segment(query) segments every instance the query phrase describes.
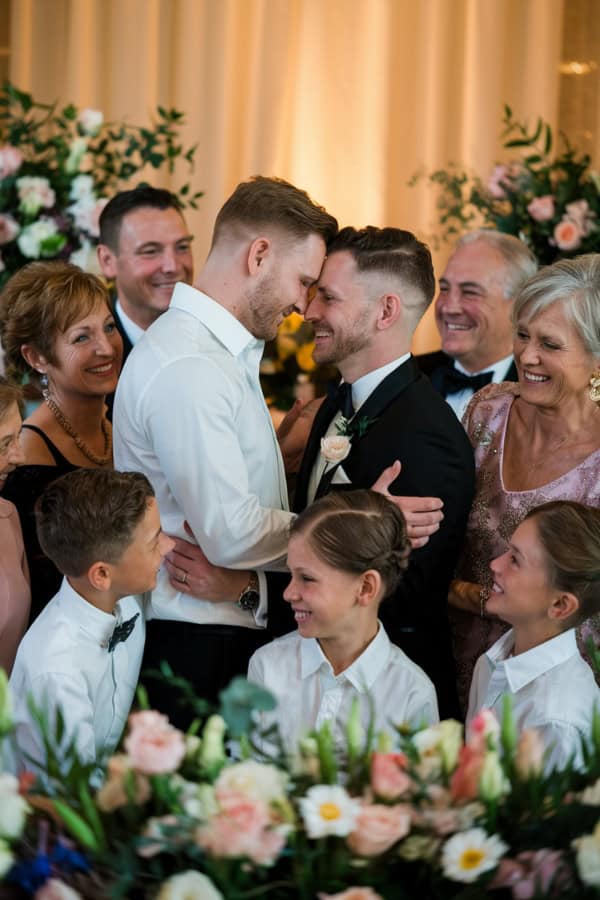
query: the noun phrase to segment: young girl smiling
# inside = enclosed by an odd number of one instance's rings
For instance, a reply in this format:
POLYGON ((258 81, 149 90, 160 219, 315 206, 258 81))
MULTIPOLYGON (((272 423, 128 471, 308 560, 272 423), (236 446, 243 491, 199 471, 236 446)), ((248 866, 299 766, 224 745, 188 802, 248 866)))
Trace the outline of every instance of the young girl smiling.
POLYGON ((373 705, 376 728, 389 728, 391 724, 429 724, 439 720, 434 686, 424 672, 390 641, 378 618, 379 605, 395 588, 407 564, 410 548, 403 515, 387 498, 370 490, 332 493, 312 504, 292 523, 288 552, 291 580, 283 596, 292 605, 298 630, 259 649, 251 659, 247 678, 268 688, 276 697, 279 705, 274 715, 286 744, 292 747, 308 731, 329 721, 337 741, 341 741, 354 696, 359 697, 362 721, 367 726, 373 705))

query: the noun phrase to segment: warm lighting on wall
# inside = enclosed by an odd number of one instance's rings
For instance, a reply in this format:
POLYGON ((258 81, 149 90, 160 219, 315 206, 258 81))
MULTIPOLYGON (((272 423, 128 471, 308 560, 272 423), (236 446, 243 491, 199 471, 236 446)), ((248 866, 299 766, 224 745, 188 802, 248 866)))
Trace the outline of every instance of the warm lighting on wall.
POLYGON ((560 73, 564 75, 586 75, 597 69, 597 64, 594 60, 584 61, 572 60, 570 61, 566 61, 560 64, 559 69, 560 73))

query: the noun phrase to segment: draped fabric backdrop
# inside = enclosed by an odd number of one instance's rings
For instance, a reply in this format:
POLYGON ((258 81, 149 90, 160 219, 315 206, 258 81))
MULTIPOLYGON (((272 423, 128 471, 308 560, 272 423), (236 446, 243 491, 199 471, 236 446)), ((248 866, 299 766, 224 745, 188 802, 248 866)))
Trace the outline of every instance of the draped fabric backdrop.
MULTIPOLYGON (((499 155, 502 104, 507 101, 520 117, 542 116, 555 126, 558 110, 563 0, 168 0, 11 0, 11 80, 43 101, 59 100, 102 109, 106 117, 144 124, 157 104, 176 107, 186 112, 185 140, 198 143, 194 185, 205 192, 198 211, 186 215, 195 237, 197 265, 206 257, 215 213, 237 183, 255 173, 282 176, 305 188, 345 224, 393 225, 413 230, 426 240, 436 229, 434 194, 423 185, 410 189, 406 182, 415 171, 460 162, 485 175, 499 155)), ((437 346, 437 331, 429 315, 414 340, 417 351, 437 346)), ((445 247, 435 255, 438 276, 450 248, 445 247)))

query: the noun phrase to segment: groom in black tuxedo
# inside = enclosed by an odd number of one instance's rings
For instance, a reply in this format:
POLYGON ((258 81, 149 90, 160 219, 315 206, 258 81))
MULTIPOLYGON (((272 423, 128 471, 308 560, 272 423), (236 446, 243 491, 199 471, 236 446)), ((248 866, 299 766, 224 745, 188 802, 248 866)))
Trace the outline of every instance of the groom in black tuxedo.
POLYGON ((380 616, 390 638, 429 674, 436 687, 442 716, 456 714, 454 675, 447 611, 447 592, 461 546, 474 488, 473 452, 465 433, 452 411, 419 371, 409 350, 415 328, 433 298, 435 283, 429 250, 408 232, 393 228, 344 228, 330 247, 316 292, 304 316, 315 329, 315 362, 336 364, 343 378, 341 397, 327 397, 315 418, 297 479, 294 509, 298 511, 330 490, 371 487, 384 469, 398 459, 403 465, 389 492, 403 496, 439 496, 444 502, 444 520, 425 546, 413 551, 407 571, 396 593, 381 606, 380 616), (348 456, 339 464, 326 466, 320 453, 321 439, 336 432, 340 403, 346 403, 345 415, 353 433, 348 456))

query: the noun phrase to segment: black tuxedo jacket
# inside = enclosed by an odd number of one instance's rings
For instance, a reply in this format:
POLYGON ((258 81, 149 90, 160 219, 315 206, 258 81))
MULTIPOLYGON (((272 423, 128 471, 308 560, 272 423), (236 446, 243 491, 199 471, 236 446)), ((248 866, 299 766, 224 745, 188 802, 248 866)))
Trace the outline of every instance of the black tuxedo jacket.
MULTIPOLYGON (((131 351, 133 346, 124 328, 115 306, 115 302, 113 298, 112 307, 113 315, 117 329, 122 338, 123 346, 123 350, 122 367, 123 367, 128 356, 131 351)), ((114 392, 106 396, 107 414, 110 421, 112 421, 114 400, 115 394, 114 392)))
MULTIPOLYGON (((391 494, 407 496, 438 496, 444 501, 444 519, 440 528, 423 548, 413 551, 407 571, 395 594, 381 605, 380 617, 391 639, 428 673, 437 688, 441 715, 455 715, 457 711, 454 672, 447 609, 448 588, 462 543, 474 491, 474 465, 472 448, 464 430, 449 406, 419 371, 411 358, 384 379, 359 410, 358 416, 374 420, 362 437, 354 436, 349 454, 341 464, 351 483, 344 488, 370 488, 383 470, 399 458, 402 464, 401 473, 391 486, 391 494)), ((326 397, 314 421, 298 476, 294 507, 298 513, 305 507, 310 474, 320 448, 320 441, 336 412, 333 401, 326 397)), ((269 603, 270 626, 278 634, 295 628, 286 603, 269 603)), ((335 467, 328 471, 319 484, 318 496, 339 487, 331 483, 335 467)))
MULTIPOLYGON (((434 388, 438 393, 442 393, 442 376, 444 368, 448 366, 454 367, 454 359, 440 350, 431 353, 419 355, 415 357, 418 367, 423 373, 429 377, 434 388)), ((502 381, 503 380, 516 382, 518 378, 517 368, 513 359, 502 381)))

